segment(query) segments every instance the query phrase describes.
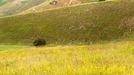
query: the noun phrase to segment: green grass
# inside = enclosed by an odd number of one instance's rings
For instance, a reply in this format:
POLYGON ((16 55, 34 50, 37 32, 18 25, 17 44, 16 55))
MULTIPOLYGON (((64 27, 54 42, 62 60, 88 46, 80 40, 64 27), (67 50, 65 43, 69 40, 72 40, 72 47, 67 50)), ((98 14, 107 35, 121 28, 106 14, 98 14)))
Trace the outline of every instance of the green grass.
MULTIPOLYGON (((43 10, 47 8, 48 9, 55 8, 56 7, 60 7, 58 6, 62 7, 63 4, 63 7, 65 3, 70 1, 68 0, 60 0, 57 2, 61 4, 54 6, 52 5, 51 7, 48 2, 53 1, 51 0, 23 0, 25 1, 21 0, 23 1, 17 0, 0 0, 0 8, 1 12, 0 10, 0 16, 5 16, 14 15, 18 13, 23 12, 23 10, 26 14, 25 10, 27 10, 32 7, 36 6, 37 8, 37 10, 43 10), (41 6, 40 8, 40 4, 42 4, 41 6)), ((75 0, 78 1, 81 3, 90 2, 98 1, 96 0, 75 0)), ((31 10, 30 10, 30 12, 35 12, 31 10)))
MULTIPOLYGON (((0 75, 134 75, 134 41, 130 41, 130 40, 134 40, 133 38, 134 28, 133 23, 134 25, 134 11, 133 7, 134 1, 130 0, 125 1, 109 1, 103 2, 87 3, 66 7, 55 8, 47 11, 27 14, 23 15, 19 15, 3 17, 0 18, 0 71, 0 75), (32 44, 35 39, 40 38, 38 37, 44 38, 47 42, 48 45, 44 47, 34 47, 28 45, 32 44), (21 44, 19 45, 1 45, 2 44, 21 44), (122 39, 130 38, 128 41, 122 39), (91 45, 84 45, 89 43, 91 45), (118 43, 117 39, 120 39, 118 43), (103 43, 97 43, 102 41, 103 43), (109 41, 107 42, 104 43, 104 41, 109 41), (112 40, 114 42, 109 42, 112 40), (25 44, 25 46, 22 45, 25 44)), ((87 0, 82 0, 85 1, 87 0)))
POLYGON ((86 43, 103 40, 107 41, 111 40, 127 38, 132 38, 134 29, 133 24, 134 19, 133 16, 134 8, 133 10, 134 4, 133 6, 134 1, 129 1, 129 0, 125 2, 118 2, 112 1, 95 3, 91 4, 90 3, 68 7, 55 9, 43 12, 33 13, 24 15, 20 15, 5 17, 0 18, 0 43, 8 43, 15 44, 19 43, 24 44, 32 44, 32 43, 35 39, 39 37, 44 38, 46 39, 47 43, 53 44, 56 43, 62 44, 67 43, 73 43, 71 42, 78 43, 86 43))
POLYGON ((64 46, 49 47, 33 48, 35 47, 29 48, 17 49, 13 49, 0 51, 0 75, 44 75, 134 75, 134 60, 133 62, 134 54, 134 42, 132 41, 125 41, 123 42, 113 42, 105 44, 94 44, 90 45, 70 46, 72 45, 64 46))
POLYGON ((16 45, 0 45, 0 50, 4 50, 7 49, 5 50, 9 49, 13 49, 24 48, 31 47, 29 46, 16 45))
POLYGON ((58 0, 58 4, 54 5, 50 5, 49 3, 53 0, 48 0, 44 2, 36 6, 35 5, 35 10, 32 9, 34 8, 31 8, 27 10, 23 11, 20 13, 18 14, 24 14, 36 12, 46 11, 51 9, 55 9, 56 8, 69 6, 82 4, 85 3, 99 2, 97 1, 99 0, 73 0, 71 5, 70 2, 72 0, 58 0))
POLYGON ((0 0, 0 6, 6 3, 6 0, 0 0))
POLYGON ((0 16, 6 16, 15 14, 23 11, 28 9, 41 3, 45 1, 46 0, 37 0, 39 1, 33 0, 0 0, 0 6, 1 4, 0 9, 0 16))

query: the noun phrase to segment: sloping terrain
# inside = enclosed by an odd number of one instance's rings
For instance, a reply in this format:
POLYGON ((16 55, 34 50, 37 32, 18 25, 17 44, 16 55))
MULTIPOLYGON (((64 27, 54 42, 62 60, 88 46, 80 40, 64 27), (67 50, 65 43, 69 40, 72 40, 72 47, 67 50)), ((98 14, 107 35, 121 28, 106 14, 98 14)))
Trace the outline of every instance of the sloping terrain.
POLYGON ((21 14, 33 13, 34 11, 34 13, 37 12, 45 11, 51 9, 61 7, 67 7, 73 5, 77 5, 75 4, 79 5, 77 4, 89 3, 93 2, 97 2, 100 0, 55 0, 57 3, 55 4, 53 4, 54 0, 50 0, 49 0, 45 2, 40 4, 41 5, 35 6, 33 7, 20 13, 21 14), (51 3, 52 3, 52 4, 51 5, 51 3))
MULTIPOLYGON (((134 17, 134 0, 126 0, 122 1, 109 1, 99 2, 87 3, 70 6, 53 9, 46 11, 27 13, 19 15, 15 15, 3 17, 0 17, 0 75, 134 75, 134 17), (28 45, 33 43, 34 39, 35 40, 39 38, 44 38, 48 44, 45 47, 41 46, 35 47, 28 45), (120 38, 120 41, 110 41, 111 40, 116 40, 120 38), (104 42, 100 43, 99 41, 107 41, 109 42, 104 42), (128 40, 122 40, 126 38, 128 40), (97 42, 93 44, 92 42, 97 42), (86 45, 87 43, 91 44, 86 45)), ((89 0, 82 0, 87 1, 89 0)))
POLYGON ((33 41, 38 38, 45 38, 48 43, 63 43, 82 42, 88 42, 100 40, 108 40, 126 38, 131 37, 133 36, 134 26, 133 27, 134 21, 134 4, 133 6, 134 1, 132 0, 124 2, 103 2, 91 4, 87 4, 83 5, 75 6, 64 8, 52 10, 44 12, 30 14, 24 15, 15 16, 0 18, 0 43, 10 43, 15 44, 19 43, 24 44, 22 43, 32 44, 33 41))
POLYGON ((39 10, 37 11, 44 10, 58 7, 62 7, 68 5, 78 4, 88 2, 99 1, 97 0, 55 0, 58 2, 59 3, 55 5, 51 4, 50 6, 50 2, 53 2, 54 0, 0 0, 0 16, 3 16, 14 15, 23 11, 25 12, 25 13, 30 12, 35 12, 36 9, 36 11, 39 10), (30 7, 31 9, 29 9, 30 7), (30 10, 28 10, 26 9, 28 9, 30 10), (27 12, 24 11, 26 11, 27 10, 27 12))
POLYGON ((5 16, 15 14, 25 10, 32 7, 33 6, 37 5, 47 0, 0 0, 0 16, 5 16))

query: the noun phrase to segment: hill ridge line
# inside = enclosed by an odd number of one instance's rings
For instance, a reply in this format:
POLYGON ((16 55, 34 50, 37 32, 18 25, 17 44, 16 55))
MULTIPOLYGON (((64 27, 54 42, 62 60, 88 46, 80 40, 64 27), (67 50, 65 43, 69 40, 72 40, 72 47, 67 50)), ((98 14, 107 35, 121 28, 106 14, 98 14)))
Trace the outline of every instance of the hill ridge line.
POLYGON ((48 9, 43 11, 33 12, 32 13, 20 14, 20 13, 15 15, 5 16, 0 17, 0 19, 7 18, 11 17, 22 16, 30 14, 38 14, 44 12, 53 11, 63 9, 76 7, 88 5, 93 4, 97 4, 109 2, 116 2, 112 0, 107 0, 109 1, 97 2, 93 2, 87 3, 77 4, 69 6, 60 7, 48 9))

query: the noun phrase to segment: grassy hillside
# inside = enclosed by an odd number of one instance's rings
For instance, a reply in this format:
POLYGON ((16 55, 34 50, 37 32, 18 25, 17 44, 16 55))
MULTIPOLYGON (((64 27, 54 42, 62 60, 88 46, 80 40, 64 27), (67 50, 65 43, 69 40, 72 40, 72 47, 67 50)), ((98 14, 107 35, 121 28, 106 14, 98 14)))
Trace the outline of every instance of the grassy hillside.
POLYGON ((12 49, 8 50, 4 49, 1 51, 0 52, 0 75, 44 75, 134 75, 134 59, 133 61, 134 53, 134 42, 130 41, 126 41, 128 42, 118 42, 103 44, 99 44, 87 46, 60 46, 54 47, 34 48, 30 48, 16 49, 12 49))
POLYGON ((0 18, 0 43, 9 43, 13 44, 19 43, 24 44, 22 43, 32 44, 32 43, 37 37, 45 38, 48 43, 65 43, 80 42, 82 43, 95 41, 99 40, 109 40, 125 38, 132 37, 133 35, 132 36, 134 29, 133 23, 134 19, 134 8, 133 10, 134 4, 133 6, 134 1, 130 0, 132 1, 120 2, 103 2, 91 4, 87 4, 83 5, 69 7, 52 10, 44 12, 30 14, 24 15, 14 16, 2 18, 0 18))
POLYGON ((24 14, 36 12, 46 11, 50 9, 61 7, 65 7, 78 4, 89 3, 93 2, 97 2, 100 0, 60 0, 56 1, 59 2, 55 5, 51 5, 50 2, 54 1, 52 0, 47 0, 46 2, 42 3, 37 6, 35 6, 31 8, 20 13, 20 14, 24 14))
MULTIPOLYGON (((0 16, 4 16, 13 15, 17 13, 19 13, 28 9, 31 10, 29 8, 37 7, 36 10, 44 10, 53 8, 57 7, 61 7, 69 4, 71 0, 58 0, 58 4, 56 5, 51 5, 48 3, 54 1, 52 0, 0 0, 0 16), (41 4, 38 6, 36 5, 41 4)), ((72 3, 73 4, 77 4, 87 2, 91 2, 96 1, 98 0, 72 0, 71 4, 72 3)), ((35 12, 31 9, 32 10, 28 12, 35 12)))
POLYGON ((0 0, 0 16, 5 16, 15 14, 25 10, 32 7, 33 6, 37 5, 47 0, 0 0))

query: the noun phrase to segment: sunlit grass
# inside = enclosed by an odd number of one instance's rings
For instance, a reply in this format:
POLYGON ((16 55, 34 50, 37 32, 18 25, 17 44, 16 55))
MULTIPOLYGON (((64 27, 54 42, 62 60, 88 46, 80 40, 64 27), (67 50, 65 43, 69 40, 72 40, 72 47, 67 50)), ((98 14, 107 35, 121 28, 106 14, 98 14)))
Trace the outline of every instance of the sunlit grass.
POLYGON ((32 44, 33 41, 39 37, 45 38, 46 42, 52 44, 57 43, 61 44, 65 44, 74 42, 79 42, 86 43, 103 40, 112 40, 128 38, 132 38, 132 34, 134 33, 133 20, 134 22, 133 14, 134 10, 133 9, 134 5, 134 1, 130 0, 118 2, 114 1, 99 2, 97 3, 91 3, 93 4, 88 3, 80 5, 70 6, 72 7, 57 8, 53 10, 36 13, 34 13, 23 15, 18 15, 5 17, 1 17, 0 20, 0 34, 1 32, 0 38, 0 42, 3 43, 14 44, 18 43, 23 44, 32 44))
POLYGON ((128 42, 120 42, 104 44, 85 45, 77 46, 65 46, 47 47, 39 48, 33 47, 29 48, 17 49, 6 50, 0 51, 0 75, 134 75, 134 42, 130 41, 128 42))
POLYGON ((21 48, 26 48, 31 46, 27 46, 17 45, 0 45, 0 50, 10 49, 14 49, 18 48, 16 49, 21 48))

